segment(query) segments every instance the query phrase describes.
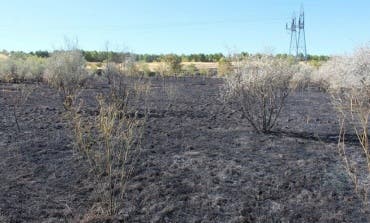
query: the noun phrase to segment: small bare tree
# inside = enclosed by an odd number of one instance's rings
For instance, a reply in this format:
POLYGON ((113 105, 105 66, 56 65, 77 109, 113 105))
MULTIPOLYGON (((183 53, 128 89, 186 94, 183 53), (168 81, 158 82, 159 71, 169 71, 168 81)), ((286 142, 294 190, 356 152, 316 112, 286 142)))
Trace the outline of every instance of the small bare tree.
POLYGON ((294 66, 288 61, 282 59, 278 59, 271 56, 261 56, 259 57, 250 57, 245 60, 237 62, 238 66, 235 67, 233 75, 228 76, 225 80, 225 84, 223 88, 222 95, 225 102, 231 106, 242 112, 242 117, 248 121, 258 133, 269 133, 276 123, 290 91, 290 81, 295 71, 294 66))

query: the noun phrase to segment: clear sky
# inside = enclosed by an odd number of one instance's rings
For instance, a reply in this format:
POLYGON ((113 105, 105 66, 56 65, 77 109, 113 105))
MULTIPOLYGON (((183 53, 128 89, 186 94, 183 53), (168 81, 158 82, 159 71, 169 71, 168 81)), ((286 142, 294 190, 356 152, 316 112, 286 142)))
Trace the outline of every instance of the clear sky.
POLYGON ((63 44, 64 38, 78 38, 80 48, 88 50, 103 50, 108 40, 113 50, 129 50, 136 53, 208 53, 245 51, 254 53, 267 51, 277 53, 288 53, 290 35, 285 31, 285 25, 290 19, 295 11, 297 15, 303 3, 306 15, 306 34, 308 53, 313 54, 340 54, 349 52, 355 47, 370 41, 370 0, 364 0, 254 0, 114 0, 0 0, 1 5, 0 12, 0 49, 29 51, 59 49, 63 44))

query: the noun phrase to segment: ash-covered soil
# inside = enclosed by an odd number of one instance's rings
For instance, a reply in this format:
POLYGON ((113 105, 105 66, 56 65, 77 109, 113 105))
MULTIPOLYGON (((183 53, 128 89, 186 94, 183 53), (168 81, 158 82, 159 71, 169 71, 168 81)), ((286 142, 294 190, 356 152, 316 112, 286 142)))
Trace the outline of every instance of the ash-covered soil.
MULTIPOLYGON (((150 112, 142 148, 132 176, 127 185, 126 200, 123 208, 112 222, 341 222, 367 222, 368 216, 360 198, 354 191, 354 187, 338 154, 336 145, 338 124, 335 113, 326 94, 315 89, 293 93, 289 99, 280 121, 272 135, 257 135, 248 123, 240 119, 240 113, 222 105, 219 99, 219 90, 222 84, 222 79, 198 78, 165 79, 165 90, 162 79, 153 78, 151 82, 152 88, 148 103, 150 112)), ((88 213, 96 200, 93 179, 86 162, 73 150, 70 130, 63 116, 64 110, 61 99, 56 91, 44 85, 39 85, 22 108, 17 111, 21 131, 18 133, 12 112, 12 98, 17 96, 16 84, 0 84, 0 222, 77 222, 88 213)), ((88 89, 82 95, 86 101, 93 101, 94 93, 103 92, 108 87, 100 83, 88 89)))

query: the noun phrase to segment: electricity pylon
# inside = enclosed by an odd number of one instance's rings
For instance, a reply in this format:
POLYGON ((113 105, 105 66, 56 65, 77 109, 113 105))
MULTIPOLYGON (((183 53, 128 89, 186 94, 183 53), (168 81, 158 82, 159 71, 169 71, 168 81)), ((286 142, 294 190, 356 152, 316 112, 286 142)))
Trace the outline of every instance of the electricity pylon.
POLYGON ((289 54, 294 56, 295 57, 300 60, 307 60, 307 51, 305 33, 305 15, 303 7, 301 7, 301 11, 297 22, 297 18, 294 14, 293 16, 290 24, 286 23, 286 28, 289 32, 291 36, 290 41, 289 54), (298 37, 297 34, 297 29, 298 31, 298 37))
POLYGON ((305 29, 305 15, 303 7, 301 7, 301 10, 298 23, 298 29, 299 27, 298 36, 298 47, 297 51, 298 53, 297 55, 299 59, 303 60, 307 60, 307 50, 306 46, 305 29))
POLYGON ((290 25, 286 24, 286 28, 290 33, 291 36, 290 41, 289 54, 292 55, 297 56, 298 54, 298 47, 297 30, 297 26, 296 17, 297 16, 293 15, 290 25))

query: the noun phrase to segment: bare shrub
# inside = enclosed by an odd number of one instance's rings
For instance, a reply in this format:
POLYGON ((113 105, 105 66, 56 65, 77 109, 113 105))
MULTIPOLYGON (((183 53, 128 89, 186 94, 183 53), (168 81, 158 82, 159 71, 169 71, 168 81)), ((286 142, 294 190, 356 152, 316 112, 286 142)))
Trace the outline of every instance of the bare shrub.
POLYGON ((101 201, 100 207, 104 210, 106 215, 111 215, 115 214, 120 205, 124 205, 125 188, 128 179, 133 169, 133 163, 137 157, 140 148, 147 116, 147 111, 144 104, 144 109, 139 109, 140 103, 144 101, 149 91, 149 83, 136 82, 131 86, 121 78, 116 77, 113 81, 110 92, 106 97, 101 94, 97 96, 98 108, 98 115, 94 118, 89 117, 82 114, 83 101, 79 105, 71 111, 75 111, 74 117, 72 121, 76 148, 88 161, 94 174, 96 175, 97 185, 96 191, 101 201))
POLYGON ((148 103, 148 95, 150 94, 151 86, 151 82, 149 81, 151 80, 139 78, 141 79, 136 79, 136 81, 134 81, 133 86, 134 97, 137 102, 141 102, 146 110, 149 110, 148 103))
POLYGON ((134 55, 128 53, 128 54, 123 57, 120 62, 121 69, 126 76, 132 76, 130 77, 138 76, 139 72, 139 67, 136 61, 136 59, 134 55))
POLYGON ((35 81, 39 82, 43 80, 42 79, 45 68, 46 59, 35 56, 28 56, 24 62, 24 66, 23 64, 24 69, 22 73, 22 78, 27 81, 35 81))
POLYGON ((108 85, 112 84, 113 80, 114 77, 118 75, 131 76, 137 76, 140 74, 139 67, 136 61, 136 57, 131 53, 122 52, 118 54, 114 54, 114 53, 109 51, 108 48, 108 44, 106 47, 106 54, 107 56, 105 66, 104 73, 108 80, 108 85))
POLYGON ((38 82, 42 80, 42 76, 45 68, 45 59, 34 56, 28 56, 24 58, 18 57, 12 57, 12 56, 8 58, 0 61, 0 81, 7 82, 38 82))
POLYGON ((125 58, 127 57, 123 58, 122 57, 122 61, 118 63, 112 62, 107 63, 104 72, 108 80, 108 84, 113 84, 114 80, 118 76, 135 77, 139 76, 140 72, 138 67, 135 61, 131 60, 133 59, 129 57, 125 58))
POLYGON ((191 63, 192 64, 185 65, 182 71, 182 74, 180 75, 185 76, 193 76, 199 74, 199 70, 196 66, 195 64, 191 63))
POLYGON ((289 61, 275 58, 271 56, 261 56, 259 57, 251 57, 246 60, 238 61, 235 64, 234 74, 226 78, 222 93, 222 96, 227 103, 242 112, 242 118, 246 119, 258 133, 269 133, 276 123, 290 91, 290 81, 295 71, 294 67, 289 61))
POLYGON ((218 62, 217 70, 217 74, 221 77, 226 76, 233 73, 233 68, 232 64, 230 60, 226 58, 221 58, 218 62))
MULTIPOLYGON (((347 152, 346 139, 347 133, 353 131, 357 138, 364 157, 365 168, 370 174, 370 164, 369 137, 368 133, 369 129, 370 101, 370 47, 363 47, 355 51, 353 55, 333 58, 323 65, 320 71, 327 79, 332 100, 334 106, 338 112, 338 117, 340 125, 340 130, 338 144, 339 153, 342 157, 349 175, 354 182, 358 192, 360 188, 363 192, 368 190, 366 183, 359 181, 360 175, 359 170, 361 167, 357 158, 356 159, 347 152)), ((364 199, 368 199, 365 195, 364 199)))
POLYGON ((297 66, 297 70, 294 74, 291 80, 290 87, 294 90, 296 90, 301 91, 307 89, 312 83, 313 85, 312 77, 314 72, 316 71, 314 67, 313 68, 310 64, 303 62, 302 62, 297 66))
POLYGON ((323 64, 317 72, 315 72, 312 79, 314 83, 315 83, 322 88, 327 91, 331 90, 329 89, 334 89, 339 87, 339 85, 338 84, 344 80, 345 76, 344 74, 348 72, 348 68, 352 66, 350 63, 350 57, 346 56, 335 56, 330 59, 327 63, 323 64))
POLYGON ((18 132, 21 132, 21 129, 19 121, 18 114, 22 109, 24 105, 27 101, 32 92, 37 88, 34 85, 19 84, 15 85, 15 89, 11 91, 15 91, 15 95, 11 95, 8 97, 6 97, 7 101, 10 105, 12 109, 12 113, 18 132))
POLYGON ((113 62, 107 62, 104 71, 104 73, 108 81, 108 83, 110 86, 113 82, 115 77, 118 76, 122 75, 122 71, 119 69, 118 65, 113 62))
POLYGON ((169 69, 166 63, 164 62, 159 62, 157 66, 154 69, 154 70, 158 77, 159 76, 164 77, 164 76, 168 76, 170 75, 168 71, 169 69))
POLYGON ((167 66, 169 75, 173 75, 176 76, 180 74, 182 69, 181 59, 182 58, 174 54, 167 54, 169 55, 165 55, 162 59, 162 63, 163 61, 166 65, 167 66))
POLYGON ((54 52, 51 56, 47 61, 46 69, 44 75, 44 79, 48 84, 57 89, 61 93, 64 100, 64 105, 66 109, 69 109, 78 89, 79 89, 88 75, 86 68, 86 62, 83 56, 82 52, 76 49, 66 50, 58 51, 54 52))
POLYGON ((167 98, 168 105, 167 109, 169 110, 173 105, 175 102, 176 104, 176 99, 178 98, 180 94, 179 93, 179 89, 177 85, 172 82, 169 82, 164 79, 166 78, 163 78, 163 88, 164 94, 163 96, 167 98))
POLYGON ((26 84, 22 84, 17 87, 19 94, 18 96, 13 98, 13 114, 17 127, 19 133, 21 130, 20 126, 19 125, 18 117, 17 113, 27 101, 32 92, 35 90, 35 87, 29 86, 24 85, 26 84))
POLYGON ((9 219, 4 215, 1 213, 0 214, 0 222, 3 223, 10 223, 11 222, 10 219, 9 219))

